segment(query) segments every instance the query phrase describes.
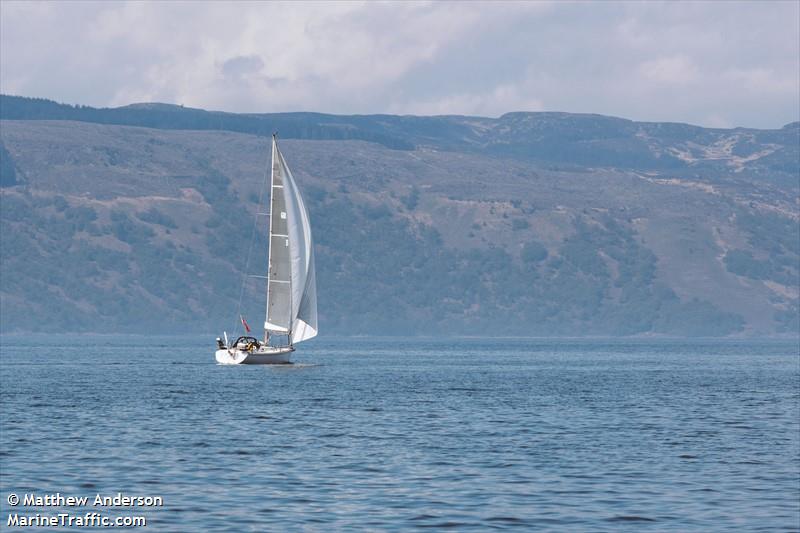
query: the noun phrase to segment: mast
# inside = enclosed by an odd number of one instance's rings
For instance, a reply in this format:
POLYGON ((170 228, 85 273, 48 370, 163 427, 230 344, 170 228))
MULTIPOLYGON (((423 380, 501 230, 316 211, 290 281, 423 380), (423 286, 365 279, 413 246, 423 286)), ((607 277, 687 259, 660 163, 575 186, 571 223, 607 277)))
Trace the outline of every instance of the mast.
MULTIPOLYGON (((294 317, 292 312, 293 308, 292 297, 292 282, 291 267, 288 272, 289 288, 289 292, 288 290, 289 298, 288 308, 289 310, 288 337, 287 337, 289 346, 292 347, 293 346, 292 337, 292 330, 294 321, 294 317)), ((289 242, 290 249, 293 243, 289 242)), ((277 144, 276 146, 276 152, 277 150, 277 144)))
POLYGON ((271 265, 272 257, 272 209, 274 190, 274 176, 276 157, 276 137, 277 133, 273 133, 272 140, 270 184, 270 194, 269 199, 270 211, 268 237, 268 257, 266 291, 266 304, 264 330, 264 342, 267 343, 268 339, 268 332, 267 325, 269 318, 269 297, 270 293, 269 286, 270 282, 269 277, 271 265))

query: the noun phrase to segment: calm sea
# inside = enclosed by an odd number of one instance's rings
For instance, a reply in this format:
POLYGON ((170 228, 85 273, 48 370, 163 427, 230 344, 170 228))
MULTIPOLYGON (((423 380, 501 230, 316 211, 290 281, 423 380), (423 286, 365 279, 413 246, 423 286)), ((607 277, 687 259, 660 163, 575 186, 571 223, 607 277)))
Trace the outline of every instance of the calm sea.
POLYGON ((84 496, 161 496, 164 506, 147 508, 61 507, 75 516, 97 511, 106 516, 141 515, 149 521, 143 531, 375 531, 425 528, 484 531, 492 529, 598 531, 800 531, 800 359, 797 342, 691 341, 320 339, 299 346, 294 365, 225 367, 213 363, 213 337, 5 337, 0 355, 2 422, 0 434, 0 529, 6 530, 9 513, 55 515, 59 508, 7 505, 9 494, 84 496))

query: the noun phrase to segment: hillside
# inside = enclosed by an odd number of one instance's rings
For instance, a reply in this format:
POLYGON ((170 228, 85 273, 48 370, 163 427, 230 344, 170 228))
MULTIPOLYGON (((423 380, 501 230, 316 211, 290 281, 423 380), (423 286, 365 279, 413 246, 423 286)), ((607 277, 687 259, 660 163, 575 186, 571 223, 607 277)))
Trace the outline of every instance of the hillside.
MULTIPOLYGON (((241 116, 151 103, 107 110, 68 106, 40 100, 0 96, 0 253, 0 325, 3 331, 213 332, 234 326, 241 280, 268 159, 268 134, 278 129, 283 150, 306 196, 315 231, 321 326, 329 334, 631 335, 769 335, 798 333, 800 124, 794 122, 779 130, 708 129, 682 124, 639 123, 611 117, 557 113, 510 113, 499 118, 457 117, 336 116, 307 113, 241 116)), ((263 287, 253 280, 246 285, 245 314, 256 325, 263 310, 263 287)), ((259 227, 248 271, 260 274, 266 261, 264 228, 259 227)))

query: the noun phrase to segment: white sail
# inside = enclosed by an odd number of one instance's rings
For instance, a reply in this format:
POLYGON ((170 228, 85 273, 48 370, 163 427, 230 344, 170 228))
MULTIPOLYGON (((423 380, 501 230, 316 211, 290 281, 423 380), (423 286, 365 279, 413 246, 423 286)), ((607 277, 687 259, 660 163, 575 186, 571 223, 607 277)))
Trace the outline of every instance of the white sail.
POLYGON ((267 277, 267 303, 266 318, 264 329, 271 332, 282 334, 288 333, 291 328, 292 317, 291 312, 291 283, 290 254, 288 228, 288 218, 284 192, 284 171, 277 155, 277 145, 273 138, 272 155, 271 193, 269 237, 269 261, 267 277))
POLYGON ((284 196, 287 213, 291 261, 291 267, 292 339, 293 344, 317 336, 317 306, 315 272, 314 255, 309 216, 301 194, 287 165, 280 151, 275 149, 284 175, 284 196))
POLYGON ((297 343, 317 336, 317 307, 314 256, 309 217, 303 199, 291 173, 273 138, 272 195, 270 225, 270 245, 268 278, 266 330, 279 333, 291 333, 291 343, 297 343))

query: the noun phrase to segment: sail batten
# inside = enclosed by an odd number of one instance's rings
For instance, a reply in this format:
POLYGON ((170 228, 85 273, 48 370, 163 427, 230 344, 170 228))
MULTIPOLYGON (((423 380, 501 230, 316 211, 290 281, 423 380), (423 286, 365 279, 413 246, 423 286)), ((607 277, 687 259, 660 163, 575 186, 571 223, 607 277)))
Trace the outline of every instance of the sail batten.
POLYGON ((302 196, 284 159, 273 137, 272 154, 270 236, 265 330, 283 334, 289 334, 291 343, 301 342, 317 335, 316 287, 313 248, 309 217, 302 196))

